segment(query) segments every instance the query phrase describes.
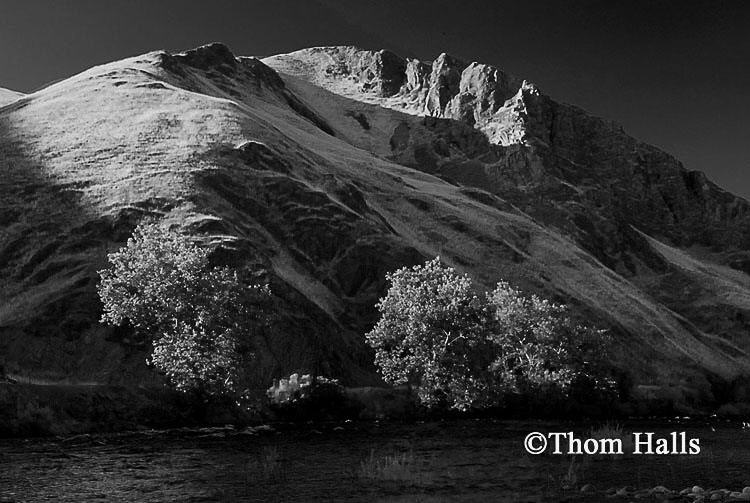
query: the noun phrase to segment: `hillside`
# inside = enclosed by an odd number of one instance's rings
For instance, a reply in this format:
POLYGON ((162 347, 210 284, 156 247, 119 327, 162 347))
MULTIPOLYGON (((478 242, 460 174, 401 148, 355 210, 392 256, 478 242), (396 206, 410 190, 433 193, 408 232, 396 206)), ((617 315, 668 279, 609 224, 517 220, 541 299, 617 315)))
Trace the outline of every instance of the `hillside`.
POLYGON ((14 91, 8 89, 0 88, 0 106, 3 106, 12 102, 18 99, 24 95, 18 92, 14 91))
POLYGON ((0 353, 8 372, 46 382, 69 381, 147 384, 157 378, 143 365, 145 348, 127 331, 101 327, 94 284, 107 252, 121 246, 141 217, 159 214, 195 234, 205 235, 216 250, 216 260, 242 267, 263 267, 280 312, 272 330, 258 334, 258 387, 297 368, 313 368, 353 385, 378 382, 361 335, 372 325, 376 298, 384 293, 384 272, 438 255, 486 287, 503 278, 527 290, 572 303, 577 313, 610 328, 616 340, 616 362, 640 384, 655 386, 659 395, 711 399, 710 381, 750 374, 748 327, 750 312, 750 205, 713 185, 701 173, 685 171, 676 159, 625 134, 619 126, 552 100, 532 85, 485 65, 467 64, 443 54, 432 64, 351 48, 315 48, 265 59, 234 56, 224 45, 214 44, 179 54, 154 52, 93 68, 0 107, 0 283, 0 353))

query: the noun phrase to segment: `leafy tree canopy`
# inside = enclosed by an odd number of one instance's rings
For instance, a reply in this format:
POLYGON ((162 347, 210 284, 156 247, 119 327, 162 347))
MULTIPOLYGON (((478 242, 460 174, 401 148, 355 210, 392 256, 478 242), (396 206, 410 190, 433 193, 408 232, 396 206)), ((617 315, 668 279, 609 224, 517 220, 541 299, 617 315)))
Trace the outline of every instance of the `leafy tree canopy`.
POLYGON ((211 267, 208 250, 199 246, 188 237, 168 228, 161 223, 153 221, 140 224, 124 247, 108 256, 110 267, 100 271, 99 295, 104 307, 102 321, 112 325, 129 324, 154 347, 148 362, 165 374, 176 388, 183 391, 194 390, 204 394, 220 394, 233 391, 244 362, 249 358, 250 336, 255 325, 263 316, 261 304, 270 294, 267 286, 245 284, 238 276, 237 272, 225 267, 211 267))
POLYGON ((386 275, 391 287, 377 305, 381 318, 365 338, 375 352, 375 361, 385 380, 392 383, 413 385, 421 402, 429 408, 442 404, 459 410, 497 405, 506 394, 530 394, 546 392, 561 395, 567 394, 573 385, 583 380, 596 379, 599 372, 605 373, 600 362, 604 358, 605 332, 574 324, 568 316, 566 307, 535 296, 527 297, 503 281, 496 288, 482 297, 476 295, 471 279, 442 264, 438 257, 422 265, 401 269, 386 275))

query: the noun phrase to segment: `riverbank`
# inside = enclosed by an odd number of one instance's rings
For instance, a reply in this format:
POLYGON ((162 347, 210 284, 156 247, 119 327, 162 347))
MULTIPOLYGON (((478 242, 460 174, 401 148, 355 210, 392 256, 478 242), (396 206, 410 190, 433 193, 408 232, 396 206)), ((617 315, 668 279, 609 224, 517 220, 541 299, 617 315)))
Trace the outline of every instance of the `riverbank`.
MULTIPOLYGON (((74 434, 114 432, 150 428, 166 428, 199 424, 199 414, 194 404, 184 395, 165 388, 127 388, 118 386, 67 384, 43 385, 2 383, 0 387, 0 437, 25 437, 70 435, 74 434)), ((235 418, 223 413, 211 420, 231 422, 235 418)))
MULTIPOLYGON (((130 387, 78 384, 24 384, 0 383, 0 437, 66 436, 89 433, 108 433, 140 430, 233 425, 240 428, 250 425, 288 421, 304 423, 314 418, 280 413, 270 407, 264 390, 254 390, 241 408, 227 400, 217 400, 209 404, 198 403, 189 396, 166 387, 130 387)), ((727 404, 714 408, 694 409, 666 399, 650 397, 646 394, 634 397, 628 402, 605 407, 594 404, 567 403, 563 409, 557 409, 548 404, 541 408, 518 402, 502 410, 471 414, 427 412, 417 406, 413 397, 406 388, 361 387, 344 389, 343 395, 331 410, 316 411, 315 421, 366 420, 410 421, 442 419, 460 420, 468 417, 518 419, 538 417, 549 419, 575 418, 597 420, 621 420, 631 418, 689 416, 695 418, 715 417, 743 421, 750 420, 750 405, 743 403, 727 404)))

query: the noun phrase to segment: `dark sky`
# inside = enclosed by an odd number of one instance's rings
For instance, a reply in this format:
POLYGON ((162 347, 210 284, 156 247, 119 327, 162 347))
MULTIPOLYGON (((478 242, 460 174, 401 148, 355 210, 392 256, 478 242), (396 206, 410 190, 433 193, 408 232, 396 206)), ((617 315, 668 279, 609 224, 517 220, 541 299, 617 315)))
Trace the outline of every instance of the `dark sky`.
POLYGON ((466 59, 490 63, 532 81, 557 100, 579 105, 594 114, 619 121, 633 135, 677 155, 688 169, 703 169, 718 185, 750 198, 750 1, 638 0, 485 0, 368 0, 231 1, 103 0, 3 0, 0 6, 0 86, 26 92, 98 64, 157 49, 182 50, 215 40, 225 42, 236 54, 263 56, 315 45, 353 44, 366 48, 389 48, 403 55, 431 59, 445 51, 466 59))

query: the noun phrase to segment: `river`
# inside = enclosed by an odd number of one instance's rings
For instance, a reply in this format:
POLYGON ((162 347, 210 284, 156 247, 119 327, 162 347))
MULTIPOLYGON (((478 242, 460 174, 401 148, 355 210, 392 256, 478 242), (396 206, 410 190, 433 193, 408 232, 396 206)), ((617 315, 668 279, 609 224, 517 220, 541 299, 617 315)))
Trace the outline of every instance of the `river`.
MULTIPOLYGON (((0 502, 60 501, 65 502, 119 501, 128 502, 273 501, 381 501, 385 502, 500 501, 605 501, 606 495, 627 486, 631 492, 660 485, 677 490, 698 485, 707 490, 722 488, 739 491, 750 483, 750 430, 744 430, 741 423, 715 423, 688 421, 625 424, 625 431, 652 431, 663 437, 676 430, 700 439, 701 451, 699 455, 621 455, 607 456, 529 455, 524 449, 523 440, 529 432, 577 431, 584 439, 590 432, 591 424, 524 421, 461 420, 407 424, 391 423, 351 423, 251 429, 239 431, 230 428, 165 430, 60 438, 0 439, 0 502)), ((657 493, 641 500, 664 501, 657 493)))

